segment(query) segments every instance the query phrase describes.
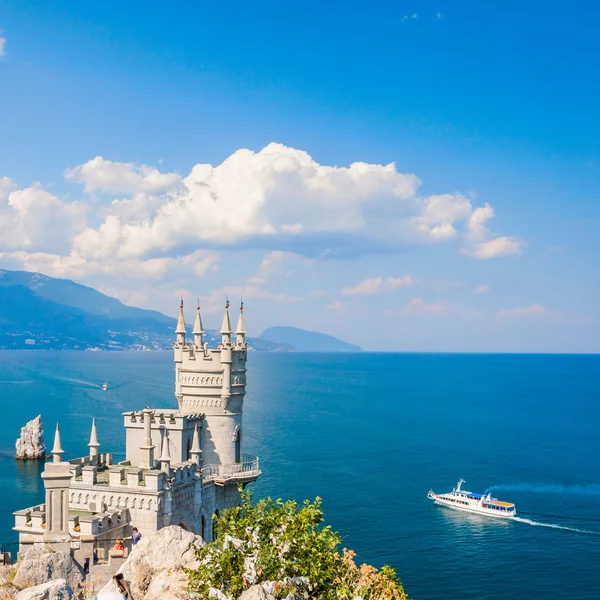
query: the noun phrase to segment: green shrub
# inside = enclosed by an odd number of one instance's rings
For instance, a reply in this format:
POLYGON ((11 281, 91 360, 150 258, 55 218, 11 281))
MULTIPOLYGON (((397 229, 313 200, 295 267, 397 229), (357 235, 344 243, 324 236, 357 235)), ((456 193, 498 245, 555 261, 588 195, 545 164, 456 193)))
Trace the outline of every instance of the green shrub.
POLYGON ((198 551, 199 568, 188 572, 190 579, 190 589, 203 598, 208 598, 210 589, 215 588, 229 598, 236 598, 246 589, 255 583, 274 582, 273 593, 278 597, 284 597, 293 592, 307 598, 330 600, 352 600, 358 597, 367 600, 406 600, 406 594, 393 568, 385 565, 380 571, 369 565, 356 566, 353 552, 347 550, 339 551, 340 536, 328 526, 323 526, 323 514, 320 497, 311 503, 307 499, 300 507, 295 501, 264 499, 253 505, 251 494, 242 491, 242 506, 226 510, 215 523, 216 539, 198 551))

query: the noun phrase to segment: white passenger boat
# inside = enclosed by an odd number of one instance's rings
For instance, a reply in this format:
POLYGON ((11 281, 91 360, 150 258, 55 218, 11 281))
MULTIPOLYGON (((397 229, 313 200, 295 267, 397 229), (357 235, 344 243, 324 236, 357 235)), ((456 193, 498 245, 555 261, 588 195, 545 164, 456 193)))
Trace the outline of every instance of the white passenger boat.
POLYGON ((105 381, 105 383, 103 383, 102 388, 103 391, 107 391, 108 387, 108 385, 105 381))
POLYGON ((498 500, 492 497, 491 493, 483 494, 478 494, 461 489, 466 480, 460 479, 457 485, 451 492, 442 494, 437 494, 432 490, 429 491, 427 496, 434 501, 434 503, 454 509, 499 518, 512 518, 516 516, 516 508, 514 504, 498 500))

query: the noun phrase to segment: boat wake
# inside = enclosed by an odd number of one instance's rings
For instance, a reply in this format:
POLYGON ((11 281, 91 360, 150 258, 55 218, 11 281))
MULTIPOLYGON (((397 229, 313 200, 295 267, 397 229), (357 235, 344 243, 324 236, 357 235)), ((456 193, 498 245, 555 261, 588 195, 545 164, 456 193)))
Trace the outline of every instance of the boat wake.
POLYGON ((490 487, 485 493, 499 491, 519 491, 540 493, 547 494, 585 494, 600 495, 600 484, 589 484, 579 485, 581 484, 567 485, 554 483, 544 484, 518 483, 516 484, 503 484, 490 487))
POLYGON ((516 516, 511 520, 515 521, 533 526, 544 527, 555 529, 564 530, 583 534, 594 535, 600 535, 600 532, 590 530, 571 527, 550 523, 546 523, 533 520, 521 517, 516 516))

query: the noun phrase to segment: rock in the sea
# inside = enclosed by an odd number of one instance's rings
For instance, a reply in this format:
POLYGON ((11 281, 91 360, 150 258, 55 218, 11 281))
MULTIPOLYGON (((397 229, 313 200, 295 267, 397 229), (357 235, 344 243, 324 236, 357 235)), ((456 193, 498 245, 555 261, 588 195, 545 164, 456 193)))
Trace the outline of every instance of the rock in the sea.
POLYGON ((12 583, 17 587, 22 589, 28 586, 35 586, 59 579, 64 579, 69 587, 74 590, 80 587, 83 581, 83 573, 69 554, 62 552, 56 552, 40 547, 34 547, 28 550, 20 564, 12 583))
POLYGON ((68 600, 74 595, 72 590, 64 579, 57 579, 23 590, 17 594, 14 600, 68 600))
POLYGON ((42 417, 39 414, 36 418, 28 422, 21 430, 21 434, 19 438, 16 442, 16 459, 41 459, 46 457, 46 449, 44 441, 42 417))
MULTIPOLYGON (((170 526, 159 530, 156 534, 144 537, 131 553, 119 571, 129 583, 133 597, 137 600, 188 600, 190 596, 188 590, 188 577, 183 570, 197 568, 196 550, 204 543, 201 537, 176 526, 170 526)), ((115 585, 111 582, 102 591, 111 590, 115 585)))
POLYGON ((73 597, 73 592, 64 579, 57 579, 23 590, 17 594, 14 600, 67 600, 73 597))

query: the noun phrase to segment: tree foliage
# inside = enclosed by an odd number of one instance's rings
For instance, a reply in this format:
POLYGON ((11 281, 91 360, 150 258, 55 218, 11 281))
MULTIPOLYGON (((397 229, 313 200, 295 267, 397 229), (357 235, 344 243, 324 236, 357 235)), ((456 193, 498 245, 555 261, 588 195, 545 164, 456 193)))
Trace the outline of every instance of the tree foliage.
POLYGON ((198 555, 200 567, 190 572, 190 589, 203 598, 216 597, 236 598, 251 585, 264 582, 275 597, 298 597, 327 600, 406 600, 406 594, 393 568, 386 566, 379 570, 369 565, 356 565, 353 552, 345 549, 339 552, 340 536, 328 526, 324 526, 321 498, 316 498, 314 502, 306 501, 300 506, 294 501, 264 499, 253 505, 250 492, 242 492, 241 506, 226 510, 215 522, 216 539, 199 550, 198 555))

